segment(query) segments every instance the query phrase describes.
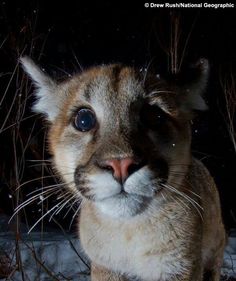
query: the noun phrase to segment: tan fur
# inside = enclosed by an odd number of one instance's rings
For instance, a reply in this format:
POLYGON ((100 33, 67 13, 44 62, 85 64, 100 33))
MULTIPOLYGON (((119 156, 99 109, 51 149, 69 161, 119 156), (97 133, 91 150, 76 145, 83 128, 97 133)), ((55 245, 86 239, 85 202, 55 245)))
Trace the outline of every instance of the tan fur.
MULTIPOLYGON (((80 234, 83 243, 92 260, 100 261, 101 265, 112 268, 114 262, 111 257, 114 248, 121 247, 126 256, 135 262, 136 254, 135 249, 138 243, 142 243, 143 248, 140 254, 141 260, 136 262, 141 266, 140 271, 147 267, 152 257, 165 255, 169 252, 172 261, 172 256, 176 254, 176 259, 184 262, 185 258, 190 265, 188 272, 184 272, 180 277, 176 276, 161 279, 140 279, 144 280, 202 280, 203 271, 213 270, 212 280, 219 281, 220 275, 220 271, 225 243, 225 234, 222 222, 218 195, 215 189, 214 183, 211 177, 205 168, 200 162, 193 160, 188 177, 192 187, 190 190, 199 194, 203 198, 202 203, 204 210, 202 219, 198 216, 194 210, 185 209, 176 202, 173 198, 169 199, 164 208, 156 213, 149 214, 133 221, 133 225, 129 220, 126 225, 123 221, 113 221, 101 217, 94 209, 92 204, 86 204, 82 210, 80 234), (204 179, 199 193, 199 183, 204 179), (95 231, 96 237, 92 235, 95 231), (209 204, 213 205, 209 209, 209 204)), ((122 264, 121 268, 125 268, 126 260, 120 261, 122 264)), ((102 280, 110 280, 108 279, 99 279, 102 280)))
POLYGON ((189 124, 195 108, 203 111, 206 107, 200 95, 207 79, 207 63, 203 60, 198 66, 200 75, 194 83, 188 83, 182 87, 159 79, 152 75, 142 75, 133 69, 119 65, 98 66, 73 77, 61 84, 55 83, 48 79, 44 75, 27 57, 22 59, 25 68, 39 88, 43 80, 38 96, 37 108, 39 112, 42 100, 42 112, 45 113, 46 96, 42 97, 42 93, 55 96, 55 104, 48 104, 48 119, 51 123, 49 135, 49 148, 54 157, 55 167, 72 192, 82 199, 79 227, 79 233, 82 245, 92 262, 91 281, 124 281, 132 279, 146 281, 202 281, 204 272, 209 270, 213 281, 219 281, 225 238, 224 227, 222 223, 219 196, 213 180, 203 164, 192 157, 190 152, 191 136, 189 124), (133 159, 141 165, 132 172, 122 185, 103 164, 109 159, 124 159, 128 157, 133 159), (88 132, 81 132, 72 125, 79 108, 91 108, 96 116, 96 125, 88 132), (53 84, 54 91, 48 89, 53 84), (49 80, 50 84, 44 85, 49 80))

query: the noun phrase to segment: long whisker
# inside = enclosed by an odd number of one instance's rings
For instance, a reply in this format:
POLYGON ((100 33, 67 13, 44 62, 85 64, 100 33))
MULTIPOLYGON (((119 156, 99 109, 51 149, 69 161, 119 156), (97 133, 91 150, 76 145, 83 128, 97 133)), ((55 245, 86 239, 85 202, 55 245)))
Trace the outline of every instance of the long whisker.
POLYGON ((47 198, 42 199, 41 200, 39 196, 44 194, 51 193, 46 197, 48 198, 54 194, 55 194, 55 191, 53 190, 47 190, 42 193, 35 195, 32 197, 28 199, 19 205, 18 205, 13 214, 10 218, 8 222, 9 224, 18 212, 19 214, 19 211, 29 205, 33 202, 39 199, 42 201, 43 201, 47 198))
POLYGON ((46 190, 42 192, 40 192, 40 193, 33 196, 28 199, 20 204, 15 208, 15 211, 18 211, 23 207, 27 205, 28 205, 28 203, 37 199, 41 199, 40 198, 39 196, 43 196, 45 194, 50 192, 50 193, 54 192, 55 189, 57 189, 57 186, 54 187, 50 190, 46 190))
POLYGON ((145 73, 144 74, 142 81, 142 85, 144 86, 146 82, 147 77, 149 69, 150 69, 150 67, 155 59, 155 57, 154 57, 149 60, 151 61, 149 61, 147 66, 145 67, 144 68, 145 73))
POLYGON ((169 164, 169 167, 177 167, 181 166, 186 167, 190 167, 190 164, 179 163, 175 163, 173 164, 169 164))
POLYGON ((49 163, 40 163, 38 164, 32 164, 28 166, 29 168, 38 167, 43 167, 45 169, 50 169, 48 168, 52 165, 49 163))
POLYGON ((65 184, 57 184, 42 188, 40 190, 36 190, 26 195, 34 194, 34 193, 39 191, 40 192, 36 194, 20 204, 16 207, 12 216, 10 217, 9 222, 10 223, 14 217, 19 211, 32 203, 37 200, 40 199, 41 203, 53 195, 57 194, 57 193, 61 192, 61 189, 59 189, 60 187, 64 185, 65 184), (44 196, 47 195, 46 197, 44 196), (55 191, 56 189, 56 193, 55 191), (44 190, 45 189, 47 190, 44 190))
POLYGON ((77 202, 80 203, 81 203, 81 200, 79 199, 77 194, 76 193, 75 198, 70 207, 66 213, 63 217, 63 220, 65 218, 74 206, 77 202))
POLYGON ((184 197, 189 200, 195 204, 201 209, 203 210, 203 207, 196 201, 186 194, 178 190, 174 187, 170 185, 168 185, 162 184, 165 186, 168 188, 168 187, 172 189, 173 191, 177 193, 183 197, 184 197))
POLYGON ((173 170, 169 169, 169 173, 172 175, 181 176, 186 175, 186 172, 178 171, 173 170))
POLYGON ((190 205, 189 207, 184 201, 179 198, 175 197, 175 199, 177 202, 178 204, 178 201, 181 206, 185 211, 186 212, 185 206, 187 209, 190 209, 190 205))
POLYGON ((72 224, 76 216, 81 208, 83 201, 82 199, 78 207, 77 208, 77 209, 74 214, 71 220, 69 227, 70 230, 72 225, 72 224))
POLYGON ((192 194, 200 199, 201 199, 201 196, 200 195, 196 193, 191 190, 188 189, 184 187, 181 187, 184 189, 188 191, 192 194))
POLYGON ((28 192, 26 196, 29 196, 37 192, 40 194, 41 191, 48 190, 52 188, 56 187, 60 188, 59 187, 67 185, 64 183, 60 183, 51 185, 43 187, 42 187, 39 189, 33 191, 29 193, 28 192))
MULTIPOLYGON (((181 188, 189 192, 193 195, 200 199, 201 199, 201 196, 195 192, 190 189, 186 187, 185 186, 185 185, 177 183, 181 188)), ((192 186, 191 185, 191 183, 187 181, 188 185, 192 186)), ((174 184, 176 183, 172 180, 171 182, 174 184)))
POLYGON ((54 178, 57 176, 53 175, 48 175, 50 176, 43 176, 30 180, 23 183, 16 188, 16 190, 19 190, 21 187, 26 185, 26 184, 41 180, 50 178, 54 178))
POLYGON ((202 214, 201 213, 199 209, 201 209, 203 212, 204 210, 201 205, 189 196, 186 194, 182 192, 181 192, 175 188, 173 186, 162 183, 161 184, 163 187, 168 189, 179 195, 183 198, 187 200, 195 209, 198 213, 202 220, 203 220, 202 214))
POLYGON ((26 160, 26 162, 44 162, 42 163, 46 162, 50 162, 47 164, 51 164, 51 160, 49 160, 43 159, 45 160, 39 159, 29 159, 31 160, 26 160))
POLYGON ((149 97, 153 97, 154 95, 154 98, 156 94, 166 93, 170 93, 173 94, 174 92, 173 91, 161 90, 155 90, 149 93, 148 94, 149 97))
POLYGON ((70 194, 66 196, 62 201, 60 205, 51 215, 49 219, 49 222, 52 220, 53 216, 59 214, 60 212, 71 199, 72 201, 73 196, 70 194), (68 198, 69 196, 69 200, 68 198))
MULTIPOLYGON (((53 195, 55 195, 59 193, 63 193, 62 192, 61 190, 57 190, 56 193, 54 189, 53 191, 50 191, 48 195, 41 196, 39 193, 39 196, 40 202, 38 202, 38 205, 45 201, 53 195)), ((58 200, 58 199, 59 198, 55 199, 58 200)))
MULTIPOLYGON (((49 179, 52 178, 57 179, 58 177, 59 176, 60 178, 60 175, 55 175, 57 174, 53 175, 43 176, 30 180, 25 182, 20 185, 15 189, 17 190, 21 188, 21 187, 33 182, 37 181, 41 181, 45 179, 49 179)), ((62 176, 66 176, 70 175, 69 176, 74 174, 74 172, 70 172, 72 173, 66 173, 62 174, 62 176)), ((72 184, 70 183, 63 183, 66 185, 72 184)))
POLYGON ((60 207, 58 205, 57 203, 56 205, 49 210, 42 216, 41 215, 40 219, 38 219, 34 225, 29 229, 28 234, 29 234, 36 225, 45 217, 56 208, 60 207))

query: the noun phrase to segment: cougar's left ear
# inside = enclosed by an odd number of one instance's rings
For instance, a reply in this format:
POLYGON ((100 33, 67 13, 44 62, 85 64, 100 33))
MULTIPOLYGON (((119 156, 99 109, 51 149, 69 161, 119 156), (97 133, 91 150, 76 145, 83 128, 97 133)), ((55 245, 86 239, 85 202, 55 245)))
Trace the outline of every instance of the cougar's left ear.
POLYGON ((191 111, 198 110, 203 111, 208 109, 208 108, 202 96, 206 88, 209 74, 209 64, 207 60, 205 59, 200 59, 193 67, 195 72, 195 76, 192 81, 188 82, 181 87, 179 98, 180 109, 184 111, 191 111))
POLYGON ((60 106, 60 102, 62 98, 58 89, 57 83, 50 77, 41 70, 34 62, 31 58, 25 56, 20 58, 20 62, 22 65, 25 72, 29 75, 33 82, 36 88, 35 95, 38 98, 33 106, 33 110, 36 112, 41 113, 45 115, 46 119, 52 122, 58 114, 60 106))

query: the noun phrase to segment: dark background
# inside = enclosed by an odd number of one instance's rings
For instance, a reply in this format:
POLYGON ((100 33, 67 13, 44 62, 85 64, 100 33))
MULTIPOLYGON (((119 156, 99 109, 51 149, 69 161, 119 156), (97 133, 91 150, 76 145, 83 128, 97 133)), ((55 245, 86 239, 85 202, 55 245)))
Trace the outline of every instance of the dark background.
MULTIPOLYGON (((28 163, 29 159, 41 159, 49 157, 42 150, 44 136, 41 118, 33 116, 29 108, 34 98, 29 94, 24 102, 25 108, 20 122, 16 121, 16 113, 23 102, 19 97, 18 93, 31 93, 30 84, 19 68, 14 72, 18 57, 22 54, 30 55, 37 61, 52 75, 59 78, 96 64, 116 62, 121 62, 141 67, 146 67, 151 64, 152 68, 161 73, 171 72, 170 65, 171 35, 174 29, 178 31, 179 44, 177 50, 179 61, 183 58, 182 68, 202 57, 207 58, 210 64, 210 77, 205 98, 209 106, 209 111, 198 116, 193 123, 193 147, 194 155, 205 163, 214 177, 219 189, 222 202, 224 219, 227 229, 235 227, 236 205, 235 193, 236 181, 236 154, 228 134, 224 91, 222 87, 231 76, 235 77, 236 55, 236 9, 169 9, 145 8, 142 1, 130 4, 105 0, 96 2, 82 1, 0 1, 0 65, 1 97, 6 93, 1 105, 0 118, 1 127, 0 136, 0 171, 1 175, 0 204, 1 211, 10 215, 16 203, 15 192, 18 185, 37 177, 43 172, 28 163), (24 151, 24 164, 19 178, 17 165, 21 162, 24 151)), ((36 188, 41 182, 33 182, 23 191, 20 200, 24 200, 26 193, 36 188)), ((38 208, 30 206, 30 211, 38 208)))

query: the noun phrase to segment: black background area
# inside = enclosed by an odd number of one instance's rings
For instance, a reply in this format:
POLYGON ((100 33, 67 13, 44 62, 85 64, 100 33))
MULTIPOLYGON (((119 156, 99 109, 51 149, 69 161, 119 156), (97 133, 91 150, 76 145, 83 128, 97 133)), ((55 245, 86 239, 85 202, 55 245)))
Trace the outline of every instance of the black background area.
MULTIPOLYGON (((21 53, 29 54, 44 67, 53 76, 62 77, 87 67, 103 63, 119 62, 140 67, 147 67, 152 61, 152 68, 158 73, 165 73, 170 71, 170 57, 168 53, 173 23, 178 23, 180 37, 178 49, 179 57, 183 56, 183 67, 189 63, 194 62, 202 57, 207 58, 210 64, 210 77, 205 98, 209 106, 209 111, 198 116, 193 123, 193 151, 195 156, 203 161, 209 169, 218 185, 222 202, 224 218, 227 228, 235 227, 235 219, 236 153, 230 140, 227 128, 225 101, 221 80, 228 79, 231 74, 235 77, 236 53, 236 43, 235 38, 236 32, 236 8, 230 9, 196 9, 191 8, 169 9, 145 8, 143 2, 126 3, 110 1, 30 1, 0 1, 0 43, 3 43, 0 50, 0 73, 5 74, 13 71, 17 59, 21 53)), ((11 169, 13 158, 12 154, 5 151, 11 151, 11 133, 5 132, 0 135, 1 158, 2 172, 2 195, 0 200, 1 208, 6 212, 11 212, 10 208, 12 199, 6 199, 7 190, 11 188, 9 179, 11 175, 5 171, 11 169)), ((1 108, 1 120, 9 109, 7 105, 14 95, 14 87, 10 86, 7 100, 1 108)), ((6 88, 9 78, 6 74, 2 79, 2 94, 6 88)), ((27 131, 32 121, 22 123, 21 130, 27 131)), ((27 168, 23 178, 29 178, 27 168)), ((38 120, 35 128, 40 128, 41 124, 38 120)), ((25 114, 30 114, 29 107, 25 114)), ((29 151, 27 156, 32 159, 29 151)), ((30 100, 28 106, 30 107, 32 101, 30 100)))

